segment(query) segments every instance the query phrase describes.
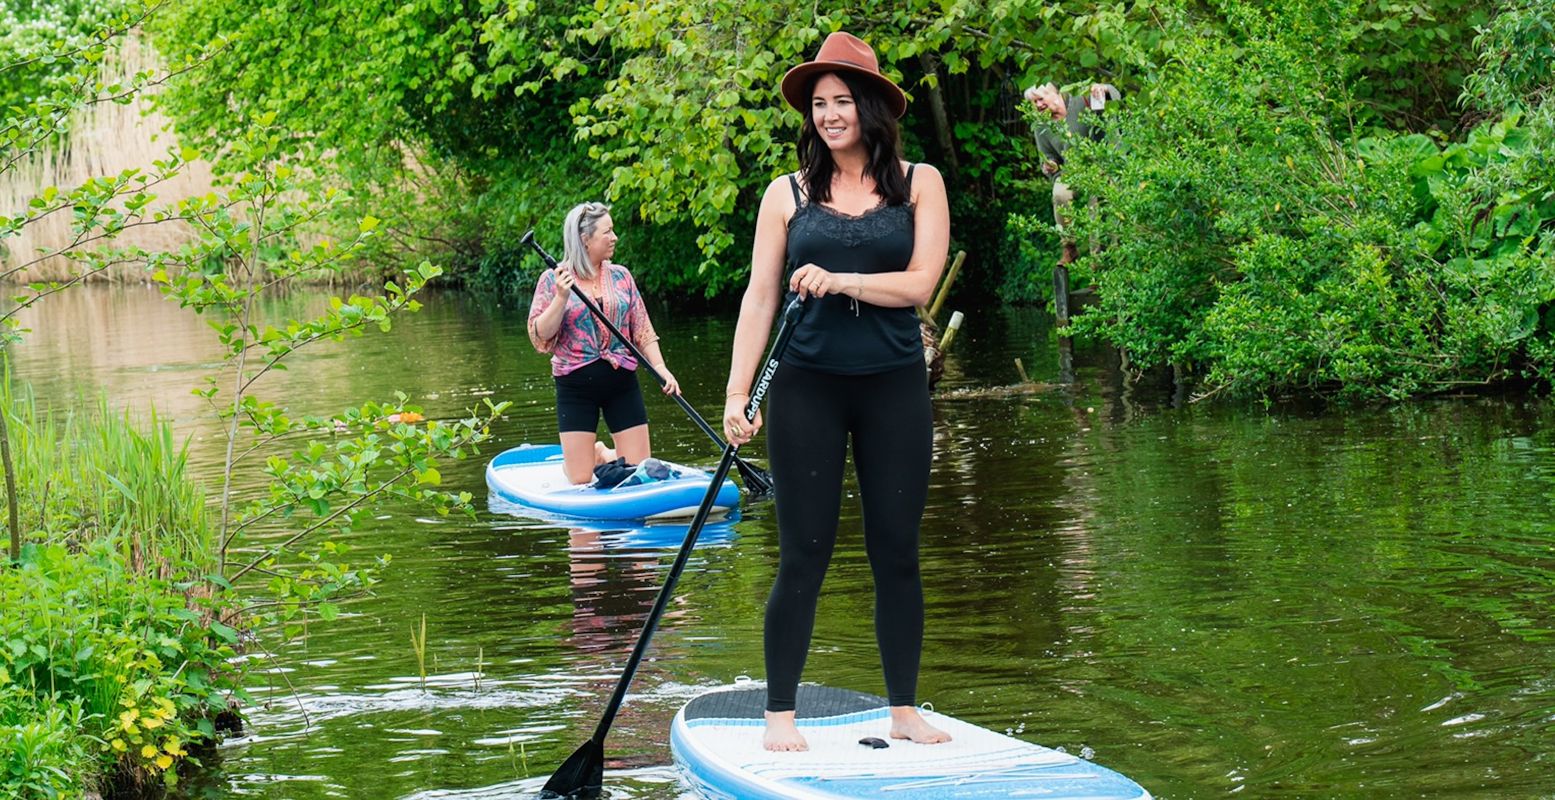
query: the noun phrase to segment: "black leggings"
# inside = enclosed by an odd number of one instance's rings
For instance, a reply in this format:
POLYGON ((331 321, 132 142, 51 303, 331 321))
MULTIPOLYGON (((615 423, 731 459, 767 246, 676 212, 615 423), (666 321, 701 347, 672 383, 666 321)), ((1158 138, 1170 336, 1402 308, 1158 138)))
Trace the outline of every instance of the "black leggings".
POLYGON ((863 508, 865 545, 875 582, 875 625, 890 705, 914 705, 923 633, 924 608, 918 556, 919 528, 926 498, 932 452, 932 417, 924 366, 918 363, 884 373, 858 376, 819 373, 783 364, 772 381, 767 436, 779 527, 780 563, 765 615, 765 654, 769 711, 794 711, 797 688, 809 647, 820 589, 836 541, 845 461, 850 437, 863 508))

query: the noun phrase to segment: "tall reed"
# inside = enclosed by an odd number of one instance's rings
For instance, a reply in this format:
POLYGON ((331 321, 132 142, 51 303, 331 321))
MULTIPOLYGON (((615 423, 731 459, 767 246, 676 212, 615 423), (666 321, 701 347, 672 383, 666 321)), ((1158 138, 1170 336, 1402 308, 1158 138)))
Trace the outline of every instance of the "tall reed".
MULTIPOLYGON (((153 108, 151 98, 138 96, 128 104, 105 102, 92 105, 70 119, 65 142, 40 152, 0 174, 0 214, 18 215, 46 186, 76 187, 95 177, 117 175, 128 169, 148 170, 177 144, 168 119, 153 108)), ((69 244, 74 239, 70 214, 55 214, 27 225, 19 234, 0 243, 0 271, 4 271, 69 244)), ((137 73, 165 71, 153 49, 139 38, 131 36, 102 65, 101 80, 106 84, 129 83, 137 73)), ((175 250, 194 235, 183 222, 164 222, 124 232, 115 241, 120 245, 134 245, 155 251, 175 250)), ((157 187, 157 195, 166 200, 206 194, 212 190, 213 177, 206 161, 191 162, 176 178, 157 187)), ((74 274, 73 264, 65 258, 53 256, 9 277, 16 282, 65 280, 74 274)), ((140 266, 126 263, 97 274, 99 280, 144 281, 140 266)))
POLYGON ((0 383, 0 413, 7 414, 17 475, 20 528, 26 541, 63 543, 79 549, 96 540, 105 540, 121 551, 127 568, 134 573, 169 577, 175 574, 202 575, 213 566, 215 549, 204 489, 189 474, 188 441, 176 441, 171 425, 153 413, 143 427, 126 413, 113 413, 104 399, 88 411, 51 412, 40 410, 28 389, 15 387, 7 375, 0 383))

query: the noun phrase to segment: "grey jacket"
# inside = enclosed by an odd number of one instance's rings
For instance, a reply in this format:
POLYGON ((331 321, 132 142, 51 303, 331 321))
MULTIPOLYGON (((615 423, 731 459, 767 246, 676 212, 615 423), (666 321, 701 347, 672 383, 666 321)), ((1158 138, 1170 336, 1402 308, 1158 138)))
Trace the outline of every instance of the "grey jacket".
MULTIPOLYGON (((1082 137, 1094 141, 1100 141, 1104 132, 1096 123, 1100 112, 1089 109, 1089 95, 1065 96, 1066 109, 1064 131, 1055 130, 1053 126, 1039 123, 1034 130, 1037 145, 1044 159, 1055 163, 1062 167, 1065 161, 1063 154, 1072 141, 1082 137)), ((1117 89, 1107 86, 1107 98, 1115 101, 1119 96, 1117 89)))

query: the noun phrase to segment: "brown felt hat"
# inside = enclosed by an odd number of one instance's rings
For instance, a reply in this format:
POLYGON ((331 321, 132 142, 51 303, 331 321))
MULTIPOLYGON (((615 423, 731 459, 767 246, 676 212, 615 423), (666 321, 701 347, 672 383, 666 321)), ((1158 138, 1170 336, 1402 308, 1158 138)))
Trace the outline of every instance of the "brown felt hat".
POLYGON ((781 80, 781 92, 790 106, 802 112, 807 112, 811 98, 803 96, 813 78, 824 73, 845 72, 864 77, 879 88, 888 107, 896 118, 900 118, 906 111, 906 98, 902 89, 880 72, 876 55, 869 45, 853 35, 839 31, 827 36, 814 59, 790 69, 781 80))

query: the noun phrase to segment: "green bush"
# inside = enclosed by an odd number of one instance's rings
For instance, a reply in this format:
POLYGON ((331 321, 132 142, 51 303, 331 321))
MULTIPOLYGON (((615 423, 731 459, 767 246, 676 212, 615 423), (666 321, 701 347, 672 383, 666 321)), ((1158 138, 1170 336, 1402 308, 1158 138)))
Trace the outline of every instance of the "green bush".
POLYGON ((1533 107, 1547 100, 1555 83, 1555 6, 1543 0, 1512 0, 1502 3, 1487 24, 1480 28, 1475 43, 1481 68, 1465 80, 1465 95, 1482 108, 1491 111, 1514 107, 1533 107))
POLYGON ((1461 141, 1442 145, 1422 134, 1355 137, 1349 94, 1341 81, 1344 58, 1314 60, 1311 51, 1345 53, 1344 25, 1324 30, 1300 3, 1270 21, 1251 21, 1239 40, 1204 38, 1185 45, 1155 87, 1109 121, 1109 142, 1079 145, 1065 173, 1082 194, 1103 198, 1097 214, 1080 207, 1080 236, 1093 234, 1116 244, 1083 260, 1094 274, 1102 303, 1075 321, 1078 332, 1099 336, 1125 349, 1139 367, 1175 363, 1197 367, 1208 391, 1260 397, 1313 392, 1359 398, 1392 398, 1527 378, 1550 380, 1555 298, 1555 187, 1551 147, 1555 126, 1542 105, 1529 114, 1514 111, 1479 125, 1461 141))
POLYGON ((87 413, 40 412, 26 390, 14 391, 8 381, 0 384, 0 413, 6 414, 17 480, 20 527, 26 534, 20 561, 0 572, 0 753, 4 755, 2 797, 75 797, 110 778, 135 782, 176 780, 176 765, 188 757, 187 746, 214 736, 213 719, 240 690, 230 665, 237 632, 222 622, 221 602, 203 576, 215 563, 204 493, 188 479, 186 446, 175 444, 170 426, 152 416, 149 432, 142 432, 127 416, 110 413, 103 404, 87 413))
POLYGON ((4 668, 0 668, 0 800, 38 800, 44 798, 78 798, 86 795, 87 779, 81 772, 82 765, 91 762, 89 750, 91 740, 81 733, 83 715, 79 701, 63 703, 52 695, 38 696, 14 684, 4 668))
POLYGON ((25 717, 29 701, 35 710, 31 722, 21 721, 14 744, 39 774, 57 775, 48 765, 58 766, 66 778, 94 764, 93 779, 121 772, 136 780, 176 780, 176 765, 188 757, 188 745, 214 737, 214 717, 227 710, 229 700, 242 694, 230 663, 237 632, 216 619, 206 591, 196 582, 176 583, 129 573, 117 552, 100 542, 77 553, 60 544, 27 547, 20 565, 0 571, 0 662, 17 719, 25 717), (56 726, 60 712, 69 716, 69 726, 56 726))

